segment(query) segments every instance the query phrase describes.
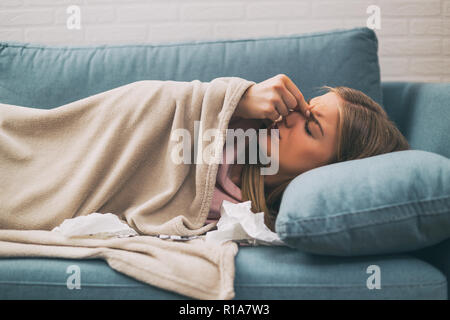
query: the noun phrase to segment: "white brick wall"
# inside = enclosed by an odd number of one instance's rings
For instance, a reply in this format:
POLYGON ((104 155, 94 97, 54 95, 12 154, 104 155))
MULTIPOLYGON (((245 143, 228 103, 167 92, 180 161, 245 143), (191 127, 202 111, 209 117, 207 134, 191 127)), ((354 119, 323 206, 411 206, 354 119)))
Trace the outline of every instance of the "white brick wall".
POLYGON ((366 13, 368 5, 378 5, 381 10, 381 29, 376 31, 380 44, 379 51, 382 77, 383 81, 396 80, 438 82, 450 82, 450 0, 248 0, 42 0, 0 0, 0 41, 6 40, 35 43, 83 45, 113 43, 142 43, 198 40, 235 39, 251 37, 285 35, 361 26, 365 26, 370 13, 366 13), (66 10, 69 5, 78 5, 81 10, 81 30, 69 30, 66 26, 68 15, 66 10))

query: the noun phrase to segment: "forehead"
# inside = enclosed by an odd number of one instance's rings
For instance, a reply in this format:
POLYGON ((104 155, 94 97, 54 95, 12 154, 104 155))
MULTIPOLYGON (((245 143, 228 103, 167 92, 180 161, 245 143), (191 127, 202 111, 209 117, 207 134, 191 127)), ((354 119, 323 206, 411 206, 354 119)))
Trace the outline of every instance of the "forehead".
POLYGON ((326 94, 312 98, 310 101, 310 105, 315 107, 312 110, 321 114, 324 115, 337 112, 338 107, 341 105, 341 98, 336 94, 332 92, 331 92, 326 93, 326 94))
POLYGON ((336 93, 332 92, 327 92, 326 94, 314 97, 310 99, 311 104, 322 105, 322 106, 325 105, 326 106, 330 104, 336 104, 336 105, 340 103, 340 98, 336 93))

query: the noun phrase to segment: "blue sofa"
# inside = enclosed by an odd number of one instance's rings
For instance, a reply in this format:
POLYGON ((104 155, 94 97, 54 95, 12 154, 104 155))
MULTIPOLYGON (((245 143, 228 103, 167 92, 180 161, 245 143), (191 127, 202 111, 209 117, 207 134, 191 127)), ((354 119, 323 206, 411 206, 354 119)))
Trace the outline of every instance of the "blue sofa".
MULTIPOLYGON (((238 76, 259 82, 279 73, 285 73, 297 84, 306 97, 311 97, 318 85, 346 85, 363 90, 383 106, 414 148, 438 153, 450 158, 448 121, 431 127, 423 115, 432 113, 442 119, 450 119, 450 84, 395 82, 380 83, 376 46, 372 48, 374 34, 369 29, 359 29, 274 38, 195 42, 174 44, 103 46, 81 48, 65 46, 53 47, 0 41, 0 102, 39 108, 51 108, 127 83, 143 79, 200 80, 207 81, 218 76, 238 76), (312 64, 313 59, 323 60, 329 67, 312 64), (358 49, 358 41, 372 41, 358 49), (343 45, 339 36, 351 36, 343 45), (427 138, 430 132, 435 138, 431 140, 427 138), (331 49, 325 52, 317 48, 331 49)), ((241 247, 236 257, 235 299, 447 299, 450 271, 450 239, 436 245, 416 251, 394 254, 346 257, 315 255, 286 247, 241 247), (369 289, 367 282, 371 274, 367 269, 374 264, 382 269, 380 289, 369 289)), ((188 299, 183 296, 142 283, 113 270, 102 260, 76 260, 41 258, 0 258, 0 299, 188 299), (67 289, 70 265, 77 265, 81 273, 81 289, 67 289)))

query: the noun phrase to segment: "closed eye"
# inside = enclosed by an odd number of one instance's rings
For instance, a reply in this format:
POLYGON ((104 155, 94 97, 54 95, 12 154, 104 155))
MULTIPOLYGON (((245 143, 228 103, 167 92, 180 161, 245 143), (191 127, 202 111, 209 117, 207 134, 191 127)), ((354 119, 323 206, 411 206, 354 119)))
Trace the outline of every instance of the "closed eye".
POLYGON ((312 136, 312 134, 310 130, 308 125, 310 121, 309 119, 306 119, 304 127, 306 132, 309 136, 312 136))
MULTIPOLYGON (((310 120, 317 124, 321 132, 322 136, 324 136, 324 132, 321 124, 320 123, 313 114, 311 111, 310 116, 305 123, 305 131, 309 132, 309 136, 311 132, 309 129, 308 125, 310 120)), ((312 98, 311 98, 307 100, 309 106, 312 99, 312 98)))
MULTIPOLYGON (((306 119, 304 127, 305 127, 305 130, 308 135, 312 137, 312 134, 309 128, 309 125, 310 119, 306 119)), ((310 105, 311 98, 307 100, 307 104, 310 105)))

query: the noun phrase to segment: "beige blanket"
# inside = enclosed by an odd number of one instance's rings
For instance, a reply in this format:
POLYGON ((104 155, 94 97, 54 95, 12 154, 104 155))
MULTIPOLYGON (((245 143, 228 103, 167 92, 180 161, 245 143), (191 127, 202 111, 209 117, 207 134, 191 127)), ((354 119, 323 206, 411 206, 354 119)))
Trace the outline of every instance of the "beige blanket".
POLYGON ((157 234, 200 235, 211 229, 215 224, 203 226, 208 214, 215 183, 218 166, 217 161, 196 162, 176 164, 171 154, 181 142, 170 138, 174 129, 186 129, 190 134, 193 152, 195 139, 204 149, 209 148, 220 160, 227 127, 237 104, 247 88, 255 83, 238 77, 221 77, 206 83, 196 80, 190 82, 147 80, 130 83, 53 109, 47 110, 0 104, 0 257, 38 256, 83 259, 102 258, 114 269, 141 281, 194 298, 205 299, 230 299, 234 297, 234 258, 237 252, 237 245, 231 242, 221 245, 207 243, 201 238, 182 243, 159 239, 152 236, 157 234), (66 219, 95 212, 116 214, 139 233, 138 237, 109 239, 79 238, 67 238, 51 230, 66 219), (201 134, 209 129, 217 129, 222 138, 209 141, 201 134), (195 130, 194 121, 198 121, 199 131, 195 130))

